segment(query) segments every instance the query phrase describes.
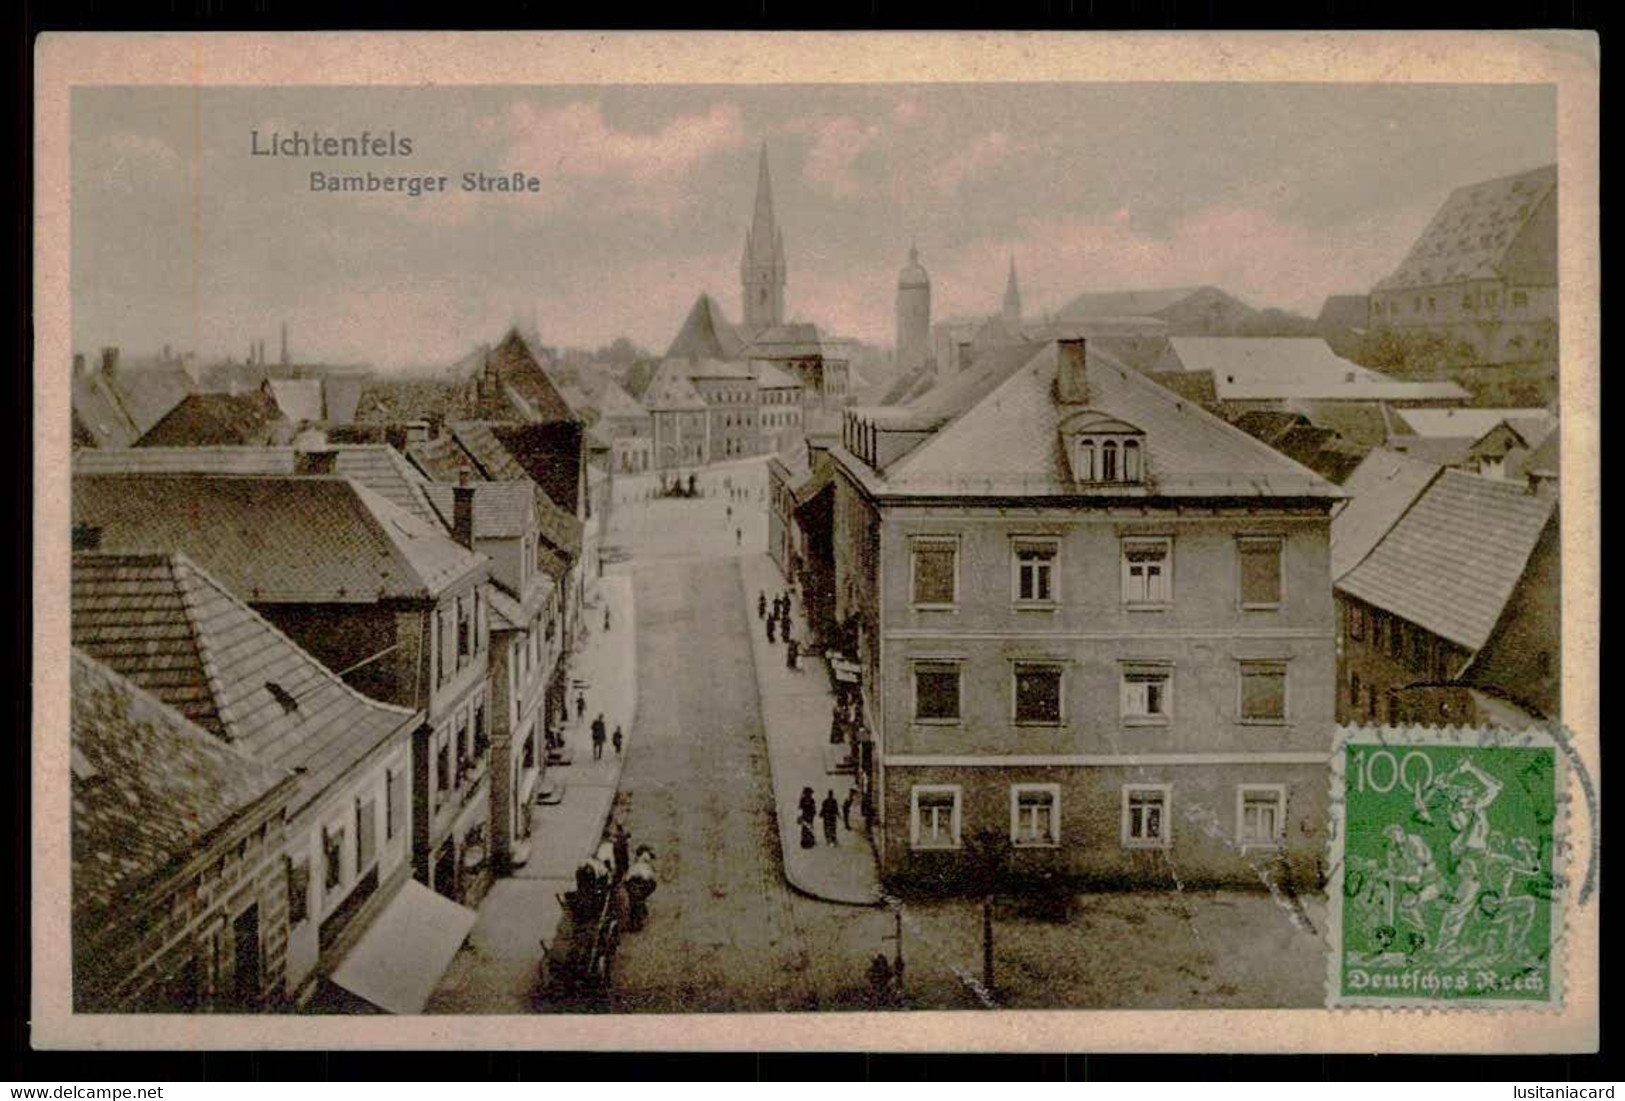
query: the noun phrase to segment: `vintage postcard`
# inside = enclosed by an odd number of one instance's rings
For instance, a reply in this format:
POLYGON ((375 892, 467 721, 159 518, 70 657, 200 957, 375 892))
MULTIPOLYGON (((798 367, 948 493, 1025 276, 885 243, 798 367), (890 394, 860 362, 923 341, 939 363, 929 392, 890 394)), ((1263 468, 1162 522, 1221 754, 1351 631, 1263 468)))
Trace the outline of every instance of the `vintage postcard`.
POLYGON ((1331 35, 53 35, 38 43, 35 1043, 47 1047, 839 1048, 900 1050, 1585 1052, 1597 1045, 1598 53, 1584 34, 1331 35))

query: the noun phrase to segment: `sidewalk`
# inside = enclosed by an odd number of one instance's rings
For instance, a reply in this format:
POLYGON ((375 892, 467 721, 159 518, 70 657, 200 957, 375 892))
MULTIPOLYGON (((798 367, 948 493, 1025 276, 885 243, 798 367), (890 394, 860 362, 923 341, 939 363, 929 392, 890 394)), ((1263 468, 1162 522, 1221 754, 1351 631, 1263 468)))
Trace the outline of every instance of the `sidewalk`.
MULTIPOLYGON (((570 672, 572 682, 583 681, 588 706, 584 722, 573 720, 563 733, 574 758, 570 766, 551 766, 546 775, 567 785, 562 803, 533 808, 530 859, 511 878, 497 880, 479 907, 477 922, 426 1006, 426 1014, 532 1013, 542 941, 552 942, 563 912, 557 897, 574 887, 574 870, 600 843, 618 786, 624 757, 632 748, 637 695, 635 625, 632 577, 621 573, 597 580, 598 603, 587 611, 588 638, 575 655, 570 672), (601 711, 611 734, 619 723, 624 737, 621 757, 606 743, 602 761, 593 761, 589 723, 601 711), (602 629, 605 602, 610 607, 612 630, 606 635, 602 629)), ((573 716, 575 689, 568 696, 573 716)))
MULTIPOLYGON (((859 808, 853 806, 853 830, 838 827, 839 846, 824 843, 821 820, 813 827, 819 843, 811 849, 801 849, 798 805, 802 787, 812 787, 820 803, 830 789, 843 802, 854 781, 851 776, 831 773, 834 757, 827 752, 834 699, 823 657, 802 657, 796 673, 786 668, 784 643, 768 644, 763 623, 755 614, 758 594, 765 591, 770 599, 785 588, 785 579, 765 553, 739 559, 741 587, 749 612, 751 637, 786 877, 793 888, 820 900, 857 905, 877 905, 881 900, 877 861, 859 808)), ((792 609, 797 639, 805 640, 810 636, 800 608, 792 609)))

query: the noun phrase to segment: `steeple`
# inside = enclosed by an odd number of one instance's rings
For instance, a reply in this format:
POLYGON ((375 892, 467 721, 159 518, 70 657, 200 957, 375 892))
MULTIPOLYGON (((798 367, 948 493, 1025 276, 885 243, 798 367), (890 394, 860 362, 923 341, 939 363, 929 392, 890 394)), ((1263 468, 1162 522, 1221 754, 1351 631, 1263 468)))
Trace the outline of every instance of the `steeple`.
POLYGON ((786 273, 783 239, 775 219, 767 148, 764 142, 761 148, 753 217, 746 239, 741 262, 743 329, 752 334, 783 322, 783 297, 786 273))
POLYGON ((1022 317, 1022 305, 1013 254, 1010 259, 1007 283, 1004 295, 1001 315, 1003 320, 1011 324, 1019 324, 1022 317))

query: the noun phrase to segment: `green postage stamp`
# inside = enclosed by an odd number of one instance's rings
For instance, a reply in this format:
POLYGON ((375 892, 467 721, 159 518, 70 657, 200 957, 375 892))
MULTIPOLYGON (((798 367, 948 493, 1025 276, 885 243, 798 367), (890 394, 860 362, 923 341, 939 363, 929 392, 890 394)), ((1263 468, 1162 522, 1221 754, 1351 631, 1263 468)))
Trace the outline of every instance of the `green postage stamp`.
POLYGON ((1333 765, 1331 913, 1328 1005, 1335 1007, 1534 1008, 1561 1005, 1565 777, 1563 752, 1547 731, 1416 728, 1349 728, 1341 737, 1333 765))

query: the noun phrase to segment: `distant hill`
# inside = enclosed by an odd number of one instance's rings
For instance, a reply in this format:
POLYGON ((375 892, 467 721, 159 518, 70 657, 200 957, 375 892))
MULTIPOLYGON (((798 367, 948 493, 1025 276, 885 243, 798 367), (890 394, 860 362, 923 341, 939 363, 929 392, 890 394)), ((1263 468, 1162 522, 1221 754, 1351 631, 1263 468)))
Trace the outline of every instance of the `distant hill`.
POLYGON ((1166 322, 1169 336, 1316 336, 1315 320, 1278 308, 1257 309, 1219 287, 1207 285, 1136 291, 1094 292, 1078 295, 1053 315, 1057 321, 1074 321, 1105 317, 1152 317, 1166 322))

